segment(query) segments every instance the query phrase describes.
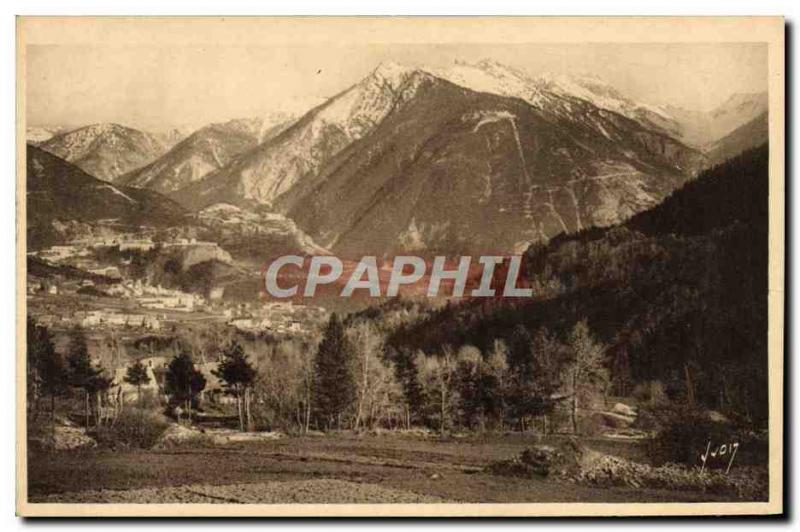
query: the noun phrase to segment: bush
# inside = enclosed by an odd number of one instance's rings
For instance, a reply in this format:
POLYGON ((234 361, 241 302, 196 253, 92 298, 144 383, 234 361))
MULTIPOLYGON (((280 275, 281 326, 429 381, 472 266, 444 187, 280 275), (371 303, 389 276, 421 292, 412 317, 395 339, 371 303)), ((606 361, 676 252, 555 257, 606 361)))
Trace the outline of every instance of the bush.
POLYGON ((716 444, 725 443, 731 439, 731 430, 728 425, 712 421, 706 412, 700 409, 686 406, 673 406, 650 411, 661 428, 650 442, 648 450, 654 464, 676 463, 690 465, 701 465, 700 455, 704 453, 709 442, 716 444))
POLYGON ((578 482, 604 486, 629 486, 637 488, 648 488, 687 491, 697 491, 741 498, 747 500, 767 500, 769 482, 766 467, 740 469, 734 470, 727 474, 720 470, 702 470, 696 467, 690 468, 672 463, 668 463, 658 467, 654 467, 629 461, 619 457, 594 453, 586 457, 576 478, 578 482))
POLYGON ((144 409, 130 408, 123 411, 111 426, 100 427, 96 430, 95 437, 99 444, 110 448, 127 447, 147 449, 153 446, 169 426, 169 422, 162 414, 144 409))

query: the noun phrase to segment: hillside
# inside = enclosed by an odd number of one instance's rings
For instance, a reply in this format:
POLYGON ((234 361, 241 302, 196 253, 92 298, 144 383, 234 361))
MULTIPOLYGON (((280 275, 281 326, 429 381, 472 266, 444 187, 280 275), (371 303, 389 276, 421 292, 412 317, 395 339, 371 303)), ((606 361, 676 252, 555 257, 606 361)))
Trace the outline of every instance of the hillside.
MULTIPOLYGON (((675 118, 681 126, 676 136, 691 146, 705 149, 729 135, 737 129, 754 120, 768 111, 768 99, 766 93, 736 93, 710 111, 689 110, 676 107, 666 106, 665 111, 675 118)), ((758 146, 754 142, 751 147, 758 146)))
POLYGON ((737 128, 727 135, 706 147, 706 155, 711 163, 718 164, 739 154, 746 150, 767 142, 769 136, 768 125, 768 114, 765 112, 759 116, 737 128))
POLYGON ((163 143, 151 134, 118 124, 107 123, 91 125, 56 135, 40 144, 41 148, 77 166, 89 174, 101 179, 113 182, 122 174, 145 165, 164 153, 166 149, 163 143))
POLYGON ((124 185, 146 188, 163 193, 170 193, 197 181, 228 164, 237 156, 252 149, 262 142, 272 137, 288 125, 290 118, 285 115, 278 115, 265 119, 239 119, 217 124, 212 124, 201 128, 174 145, 169 151, 151 163, 121 176, 117 182, 124 185))
POLYGON ((606 363, 612 374, 611 394, 628 395, 637 384, 658 380, 672 398, 687 398, 689 383, 697 401, 733 416, 765 423, 767 412, 767 230, 768 150, 764 145, 703 173, 656 207, 638 215, 622 225, 556 237, 547 244, 532 246, 526 254, 526 275, 535 291, 531 300, 473 300, 447 306, 399 329, 388 342, 399 352, 410 356, 418 349, 433 353, 445 345, 473 344, 487 352, 495 338, 509 339, 518 323, 533 333, 543 327, 563 337, 578 320, 586 318, 592 330, 606 345, 606 363))
POLYGON ((27 145, 27 224, 29 249, 61 241, 63 237, 58 228, 69 221, 81 224, 110 226, 120 230, 135 230, 148 227, 162 227, 182 223, 186 211, 174 202, 155 192, 116 185, 94 178, 79 168, 35 146, 27 145))

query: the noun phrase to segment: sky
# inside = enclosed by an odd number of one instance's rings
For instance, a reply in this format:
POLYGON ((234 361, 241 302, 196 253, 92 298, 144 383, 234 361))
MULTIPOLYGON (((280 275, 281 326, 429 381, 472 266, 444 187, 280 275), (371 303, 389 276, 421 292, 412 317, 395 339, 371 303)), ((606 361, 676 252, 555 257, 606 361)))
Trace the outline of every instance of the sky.
POLYGON ((767 91, 767 47, 757 43, 633 44, 536 44, 423 44, 248 46, 161 46, 27 45, 26 54, 26 112, 28 125, 82 125, 101 122, 115 122, 135 127, 197 126, 238 117, 262 116, 276 111, 301 112, 351 86, 386 60, 409 65, 443 67, 457 60, 470 62, 491 58, 535 76, 544 72, 598 75, 640 103, 669 104, 696 110, 710 110, 735 93, 767 91))

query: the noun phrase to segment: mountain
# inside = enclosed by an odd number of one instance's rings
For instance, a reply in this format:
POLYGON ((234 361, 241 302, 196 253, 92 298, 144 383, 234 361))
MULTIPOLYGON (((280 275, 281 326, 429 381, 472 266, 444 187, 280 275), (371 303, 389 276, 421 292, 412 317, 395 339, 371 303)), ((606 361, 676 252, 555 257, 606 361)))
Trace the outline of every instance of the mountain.
MULTIPOLYGON (((706 151, 715 143, 738 128, 756 119, 768 111, 768 96, 766 92, 759 93, 738 93, 733 95, 720 105, 707 112, 688 110, 673 106, 666 106, 665 110, 679 122, 681 126, 677 137, 688 144, 706 151)), ((759 144, 753 142, 752 147, 759 144)))
POLYGON ((733 95, 721 105, 713 109, 709 114, 713 124, 713 130, 712 137, 716 140, 728 134, 741 125, 746 123, 766 113, 768 108, 768 94, 765 92, 761 93, 739 93, 733 95))
POLYGON ((64 240, 64 229, 71 225, 100 226, 112 227, 118 230, 136 230, 149 227, 161 227, 183 223, 185 211, 181 206, 161 195, 151 191, 119 186, 97 179, 74 165, 35 146, 27 145, 27 223, 28 247, 32 249, 64 240))
POLYGON ((42 126, 30 126, 26 128, 26 141, 31 144, 38 145, 52 138, 53 137, 71 129, 71 128, 65 126, 51 125, 46 125, 42 126))
POLYGON ((77 166, 95 177, 113 182, 119 176, 133 169, 143 166, 163 154, 166 150, 164 144, 152 135, 135 129, 112 123, 90 125, 57 135, 42 143, 41 148, 77 166))
POLYGON ((317 173, 337 153, 354 141, 365 136, 395 108, 412 97, 417 85, 424 76, 408 72, 395 64, 384 64, 360 82, 307 113, 283 132, 236 159, 231 164, 176 192, 172 197, 190 208, 201 208, 216 202, 269 204, 278 196, 288 190, 305 175, 317 173))
POLYGON ((471 248, 507 250, 523 248, 531 241, 545 240, 563 231, 576 231, 588 225, 610 225, 652 205, 686 180, 704 163, 703 156, 665 134, 615 112, 599 108, 583 98, 550 92, 505 69, 473 69, 471 79, 448 74, 458 85, 430 72, 389 63, 383 64, 359 83, 306 114, 285 131, 204 178, 174 193, 172 197, 192 209, 218 202, 270 205, 292 219, 321 246, 347 252, 378 252, 471 248), (517 97, 529 88, 533 91, 525 101, 517 97))
POLYGON ((637 102, 626 96, 610 84, 595 76, 571 76, 562 74, 544 73, 533 78, 516 69, 490 59, 485 59, 475 63, 456 61, 452 66, 431 71, 436 76, 473 90, 507 96, 521 98, 535 107, 544 108, 554 104, 554 97, 585 100, 598 108, 614 112, 636 121, 646 128, 674 136, 680 131, 680 124, 663 109, 655 106, 637 102))
POLYGON ((598 108, 584 100, 543 93, 552 102, 536 107, 517 99, 472 91, 423 72, 412 71, 408 77, 418 76, 413 97, 397 108, 367 135, 344 148, 316 175, 309 175, 276 200, 275 207, 297 222, 315 241, 338 254, 421 252, 509 251, 526 247, 529 242, 546 240, 561 232, 573 232, 591 225, 611 225, 653 205, 691 176, 702 156, 667 136, 644 128, 641 124, 618 114, 598 108))
POLYGON ((531 336, 543 332, 565 341, 574 324, 585 319, 594 335, 604 347, 604 358, 611 377, 610 395, 629 396, 638 385, 657 382, 671 400, 681 403, 691 396, 698 404, 737 419, 763 426, 768 419, 767 336, 768 221, 769 153, 765 145, 709 169, 668 196, 662 203, 638 214, 625 223, 607 228, 593 228, 531 246, 524 255, 524 278, 534 291, 532 298, 480 298, 461 300, 431 311, 394 332, 385 344, 401 356, 412 357, 416 352, 437 353, 446 345, 456 350, 463 345, 474 345, 487 354, 499 338, 510 345, 521 326, 531 336))
POLYGON ((202 127, 202 125, 184 124, 178 125, 170 125, 158 127, 149 127, 145 130, 164 145, 165 149, 170 149, 177 144, 202 127))
POLYGON ((265 140, 270 138, 281 131, 291 119, 285 114, 275 114, 263 119, 236 119, 224 123, 212 124, 198 130, 179 142, 166 153, 151 163, 121 176, 117 181, 121 184, 154 190, 164 193, 169 193, 202 179, 206 175, 227 165, 237 156, 252 149, 265 140))
POLYGON ((768 141, 769 134, 768 127, 768 114, 765 112, 749 122, 737 128, 730 133, 710 145, 706 149, 706 155, 712 164, 718 164, 739 154, 746 150, 762 144, 768 141))

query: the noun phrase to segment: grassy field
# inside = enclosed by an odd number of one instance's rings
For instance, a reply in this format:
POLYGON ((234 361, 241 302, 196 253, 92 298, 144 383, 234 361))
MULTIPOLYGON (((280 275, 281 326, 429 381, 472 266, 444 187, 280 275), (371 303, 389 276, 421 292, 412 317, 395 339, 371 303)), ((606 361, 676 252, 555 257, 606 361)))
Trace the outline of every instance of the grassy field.
MULTIPOLYGON (((204 495, 194 499, 177 499, 186 502, 207 502, 203 497, 215 497, 224 502, 253 502, 253 492, 265 494, 256 500, 274 502, 316 502, 327 499, 316 491, 327 489, 337 503, 336 493, 354 492, 344 497, 351 501, 407 501, 409 497, 387 498, 377 491, 392 490, 429 499, 463 502, 684 502, 730 500, 706 493, 617 487, 610 488, 581 485, 561 479, 520 478, 494 475, 482 470, 490 461, 511 458, 538 440, 534 437, 515 434, 442 441, 399 434, 371 435, 336 434, 325 436, 281 438, 277 440, 188 447, 159 451, 123 451, 91 450, 34 454, 29 459, 29 501, 70 501, 68 495, 93 490, 90 500, 109 490, 143 490, 139 502, 164 502, 180 495, 173 487, 199 486, 204 495), (275 486, 293 486, 291 490, 276 491, 275 486), (234 488, 237 496, 226 495, 234 488)), ((584 442, 591 448, 645 463, 644 449, 634 443, 595 439, 584 442)), ((201 493, 195 488, 189 493, 201 493)))

